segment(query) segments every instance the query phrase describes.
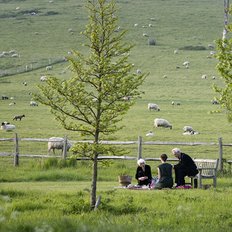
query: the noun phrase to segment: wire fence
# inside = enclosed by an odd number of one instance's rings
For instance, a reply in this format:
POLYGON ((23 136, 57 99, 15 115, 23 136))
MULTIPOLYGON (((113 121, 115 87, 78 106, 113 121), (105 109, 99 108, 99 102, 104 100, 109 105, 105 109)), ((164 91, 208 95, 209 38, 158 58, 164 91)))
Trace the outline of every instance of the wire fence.
POLYGON ((10 76, 23 73, 28 72, 34 71, 42 68, 46 68, 46 70, 48 70, 52 68, 52 64, 53 65, 60 63, 66 62, 66 58, 64 57, 60 57, 58 58, 54 58, 44 59, 37 61, 32 62, 22 65, 3 70, 4 69, 0 69, 0 77, 10 76))

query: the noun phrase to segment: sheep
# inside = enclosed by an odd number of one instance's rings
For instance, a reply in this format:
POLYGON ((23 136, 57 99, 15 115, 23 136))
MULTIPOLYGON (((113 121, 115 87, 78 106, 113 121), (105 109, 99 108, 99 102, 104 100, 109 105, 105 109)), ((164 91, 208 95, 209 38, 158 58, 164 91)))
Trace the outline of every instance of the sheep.
POLYGON ((47 80, 47 77, 45 75, 40 77, 40 81, 43 82, 47 80))
POLYGON ((146 135, 147 137, 151 137, 155 135, 154 134, 152 131, 149 131, 146 135))
POLYGON ((122 100, 126 101, 130 101, 131 100, 131 96, 125 96, 121 98, 123 99, 122 100))
POLYGON ((49 71, 47 70, 52 70, 53 67, 51 66, 46 66, 46 70, 49 71))
POLYGON ((176 105, 180 106, 182 104, 179 102, 172 101, 171 104, 172 105, 176 105))
POLYGON ((165 119, 160 118, 156 118, 154 121, 154 126, 157 127, 161 127, 168 128, 172 129, 172 125, 165 119))
POLYGON ((183 128, 184 132, 190 132, 194 131, 192 127, 193 126, 184 126, 183 128))
POLYGON ((10 98, 8 96, 4 95, 2 95, 2 100, 8 100, 10 98))
MULTIPOLYGON (((60 137, 52 137, 48 139, 48 152, 49 154, 51 150, 53 150, 53 154, 55 154, 55 149, 60 150, 62 150, 63 153, 64 142, 64 138, 60 137)), ((67 150, 68 152, 71 147, 71 145, 70 141, 67 140, 67 150)))
POLYGON ((22 118, 26 116, 24 114, 22 115, 18 115, 14 116, 13 120, 16 120, 16 122, 19 118, 20 122, 22 118))
POLYGON ((9 106, 13 106, 17 103, 15 102, 11 102, 10 101, 9 106))
POLYGON ((204 73, 201 78, 204 79, 208 78, 207 77, 206 73, 205 75, 204 73))
POLYGON ((185 61, 184 63, 183 61, 183 66, 189 66, 190 62, 189 64, 189 61, 185 61))
POLYGON ((219 104, 218 100, 214 99, 211 101, 212 104, 217 105, 219 104))
POLYGON ((195 131, 187 131, 182 134, 184 135, 195 135, 200 133, 196 131, 195 131))
POLYGON ((154 103, 148 103, 148 110, 151 110, 149 111, 153 110, 160 111, 160 109, 158 105, 154 103))
POLYGON ((183 135, 193 135, 198 134, 200 133, 196 131, 191 127, 193 126, 184 126, 183 129, 184 130, 183 135))
POLYGON ((1 127, 1 129, 7 131, 11 131, 15 129, 16 127, 16 126, 7 122, 2 122, 1 127))
POLYGON ((34 101, 30 101, 30 106, 38 106, 38 103, 34 101))

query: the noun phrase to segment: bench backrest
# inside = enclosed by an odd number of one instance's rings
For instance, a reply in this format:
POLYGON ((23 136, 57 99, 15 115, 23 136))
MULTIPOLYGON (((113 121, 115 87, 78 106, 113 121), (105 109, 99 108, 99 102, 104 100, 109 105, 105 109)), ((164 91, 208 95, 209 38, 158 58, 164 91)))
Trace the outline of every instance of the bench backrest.
POLYGON ((197 168, 202 170, 201 173, 202 175, 207 176, 214 176, 216 175, 217 167, 218 169, 218 164, 219 160, 217 159, 194 159, 195 164, 196 162, 197 168))

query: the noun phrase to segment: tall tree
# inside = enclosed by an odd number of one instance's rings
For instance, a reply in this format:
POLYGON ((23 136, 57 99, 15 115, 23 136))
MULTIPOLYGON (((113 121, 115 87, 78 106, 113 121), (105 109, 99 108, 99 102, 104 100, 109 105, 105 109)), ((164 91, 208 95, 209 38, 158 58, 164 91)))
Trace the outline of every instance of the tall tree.
POLYGON ((87 55, 83 55, 78 51, 74 51, 74 55, 68 58, 72 72, 72 76, 67 80, 60 80, 55 77, 49 78, 44 85, 39 86, 40 92, 34 96, 38 101, 50 107, 52 112, 65 129, 78 132, 84 137, 89 139, 92 138, 93 143, 76 144, 73 148, 73 152, 89 157, 93 160, 92 173, 91 196, 90 203, 92 210, 95 206, 96 202, 97 178, 98 170, 98 156, 101 154, 113 155, 117 152, 116 147, 102 144, 101 141, 122 128, 118 124, 122 119, 123 116, 135 102, 142 92, 139 88, 148 74, 136 74, 133 70, 133 64, 129 62, 129 53, 133 46, 126 42, 125 37, 126 30, 119 30, 116 5, 114 0, 89 0, 86 6, 89 13, 89 21, 83 34, 87 41, 85 45, 88 51, 87 55))
MULTIPOLYGON (((215 90, 219 95, 219 102, 220 104, 226 111, 229 123, 230 122, 232 122, 232 68, 231 70, 232 64, 232 38, 226 38, 229 36, 225 37, 224 37, 217 42, 217 51, 216 57, 219 61, 217 65, 217 68, 221 76, 224 80, 224 85, 223 87, 215 86, 215 90)), ((227 33, 230 34, 232 31, 232 24, 229 24, 225 25, 227 33)), ((227 9, 228 12, 231 16, 232 9, 231 7, 227 9)))

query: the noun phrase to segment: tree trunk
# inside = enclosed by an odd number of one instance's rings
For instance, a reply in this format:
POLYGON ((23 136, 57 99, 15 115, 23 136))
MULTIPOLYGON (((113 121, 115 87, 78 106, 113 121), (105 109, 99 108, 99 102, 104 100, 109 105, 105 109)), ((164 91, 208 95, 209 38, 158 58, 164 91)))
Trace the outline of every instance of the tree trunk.
POLYGON ((91 193, 91 209, 94 210, 96 202, 96 197, 97 181, 97 174, 98 162, 97 157, 98 159, 98 155, 95 151, 94 158, 92 172, 92 178, 91 193))

